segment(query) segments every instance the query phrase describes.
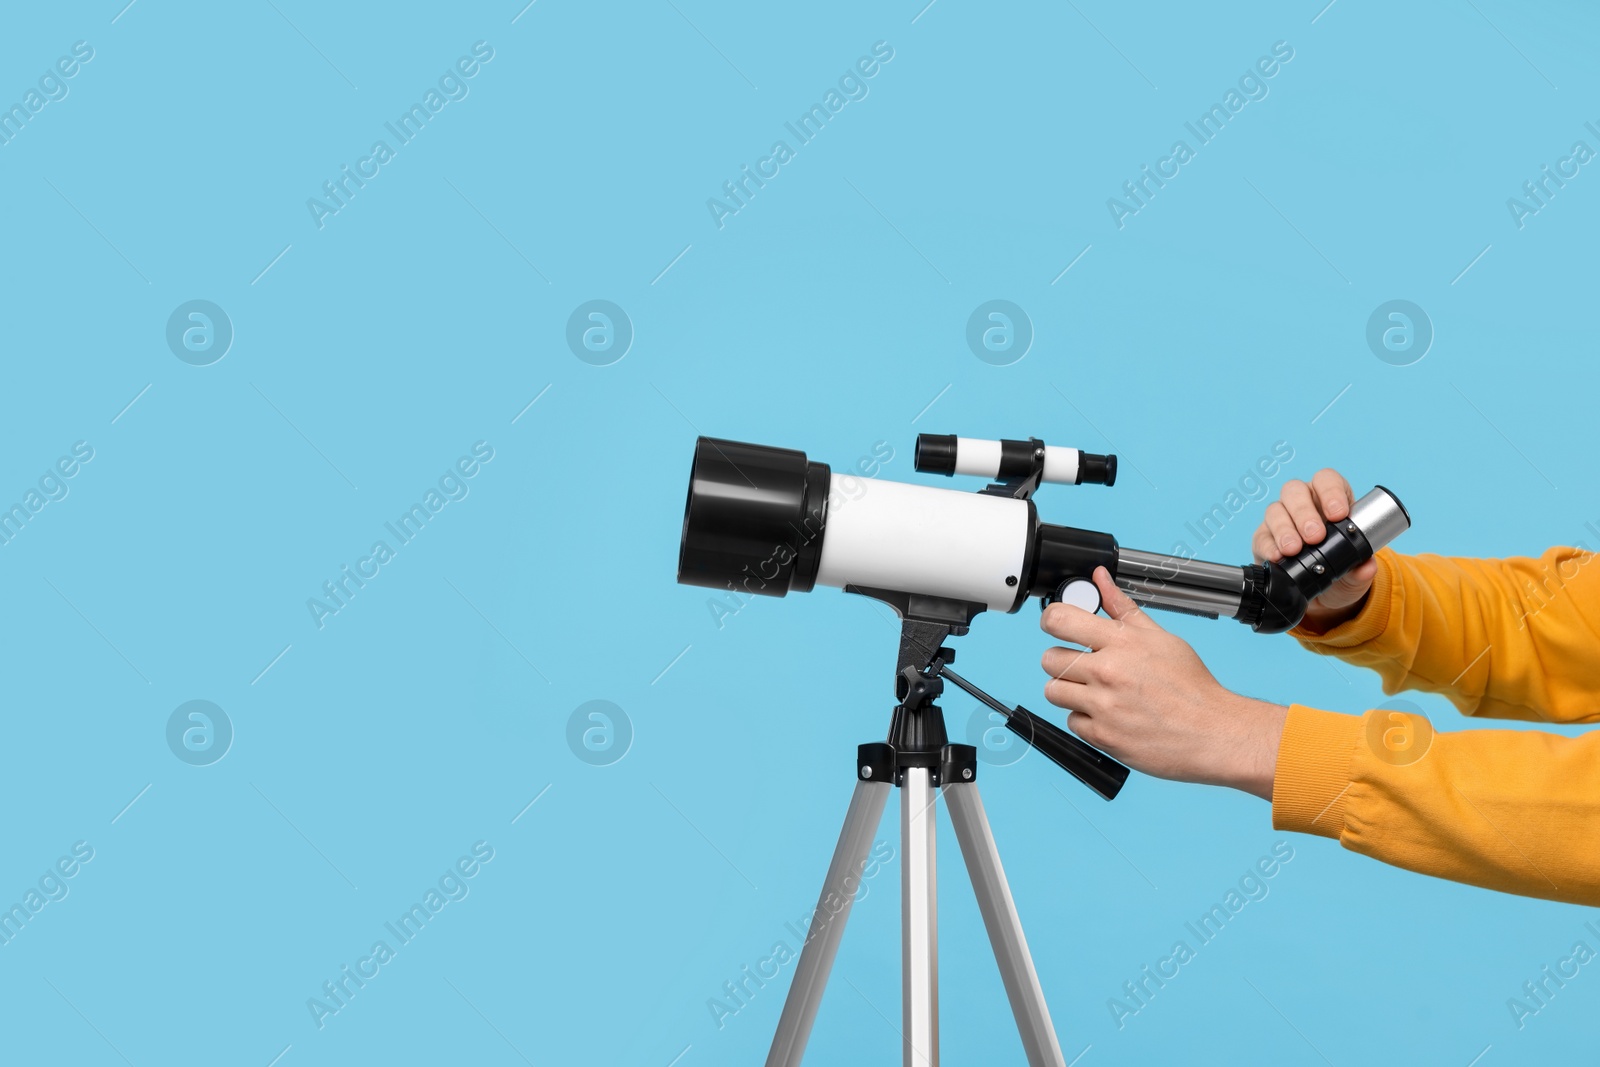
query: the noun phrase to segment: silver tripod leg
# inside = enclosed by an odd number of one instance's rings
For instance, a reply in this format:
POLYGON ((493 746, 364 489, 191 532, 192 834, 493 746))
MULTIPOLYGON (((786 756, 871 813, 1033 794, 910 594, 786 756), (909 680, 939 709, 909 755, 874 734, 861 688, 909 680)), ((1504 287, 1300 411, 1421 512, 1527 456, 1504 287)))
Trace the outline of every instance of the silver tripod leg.
POLYGON ((942 789, 1009 999, 1030 1067, 1062 1067, 1064 1060, 985 812, 975 783, 951 783, 942 789))
POLYGON ((861 875, 873 838, 880 823, 889 791, 893 788, 891 782, 858 780, 856 785, 807 936, 766 1062, 767 1067, 799 1067, 844 931, 849 912, 861 884, 861 875))
POLYGON ((902 879, 902 949, 904 1066, 909 1067, 937 1067, 939 1060, 936 876, 936 794, 928 767, 905 769, 901 801, 902 879))

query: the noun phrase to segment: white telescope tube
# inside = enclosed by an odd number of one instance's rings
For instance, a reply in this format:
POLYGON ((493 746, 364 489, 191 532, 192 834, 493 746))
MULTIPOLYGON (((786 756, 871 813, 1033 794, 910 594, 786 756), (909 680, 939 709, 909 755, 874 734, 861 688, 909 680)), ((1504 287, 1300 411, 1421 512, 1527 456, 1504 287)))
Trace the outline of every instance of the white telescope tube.
POLYGON ((838 587, 853 585, 916 593, 982 603, 992 610, 1009 611, 1018 598, 1018 584, 1026 579, 1021 570, 1032 533, 1027 500, 833 474, 816 584, 838 587))

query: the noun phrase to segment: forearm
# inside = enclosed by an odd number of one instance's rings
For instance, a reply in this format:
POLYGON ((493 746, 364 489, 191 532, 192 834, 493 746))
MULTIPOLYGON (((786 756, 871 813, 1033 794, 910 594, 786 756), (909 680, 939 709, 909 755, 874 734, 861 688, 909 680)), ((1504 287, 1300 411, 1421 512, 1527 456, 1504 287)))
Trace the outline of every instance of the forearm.
POLYGON ((1293 705, 1286 718, 1274 774, 1273 827, 1337 838, 1345 848, 1401 868, 1495 890, 1600 907, 1600 852, 1593 848, 1600 826, 1600 733, 1574 738, 1531 732, 1476 730, 1432 736, 1422 749, 1389 750, 1383 746, 1384 711, 1349 717, 1293 705))
POLYGON ((1205 783, 1228 786, 1252 794, 1270 802, 1273 798, 1275 776, 1282 734, 1290 708, 1228 693, 1229 703, 1222 720, 1227 723, 1224 744, 1211 763, 1215 771, 1204 779, 1205 783))
POLYGON ((1600 721, 1600 660, 1593 653, 1600 640, 1600 567, 1587 568, 1594 555, 1575 549, 1553 548, 1540 557, 1485 560, 1378 553, 1379 568, 1370 593, 1357 613, 1330 626, 1327 619, 1314 615, 1291 633, 1306 647, 1379 672, 1386 692, 1414 689, 1442 693, 1467 715, 1571 722, 1600 721))

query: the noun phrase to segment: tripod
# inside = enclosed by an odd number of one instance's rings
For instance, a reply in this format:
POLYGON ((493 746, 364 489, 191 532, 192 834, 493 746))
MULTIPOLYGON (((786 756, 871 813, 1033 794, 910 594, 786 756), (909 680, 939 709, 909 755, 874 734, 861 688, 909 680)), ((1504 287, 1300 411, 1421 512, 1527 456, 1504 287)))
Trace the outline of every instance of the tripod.
POLYGON ((799 1067, 890 790, 901 789, 902 1030, 905 1067, 937 1067, 939 1060, 935 841, 937 799, 943 794, 1030 1066, 1062 1067, 1064 1061, 976 783, 976 748, 948 742, 942 710, 936 704, 946 677, 1008 718, 1007 727, 1107 799, 1114 797, 1129 773, 1128 768, 1023 708, 1008 708, 948 669, 955 655, 942 641, 965 633, 983 605, 874 589, 847 587, 890 603, 902 619, 894 708, 887 742, 860 745, 857 758, 857 781, 814 914, 813 930, 802 951, 766 1063, 768 1067, 799 1067))

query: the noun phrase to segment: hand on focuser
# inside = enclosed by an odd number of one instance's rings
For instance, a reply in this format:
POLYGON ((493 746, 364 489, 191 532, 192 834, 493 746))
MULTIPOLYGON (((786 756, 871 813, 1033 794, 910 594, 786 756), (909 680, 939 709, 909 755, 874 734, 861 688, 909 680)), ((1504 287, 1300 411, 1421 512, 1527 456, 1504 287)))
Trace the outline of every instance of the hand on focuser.
POLYGON ((1051 647, 1042 656, 1042 668, 1053 678, 1045 687, 1046 700, 1070 711, 1066 726, 1084 740, 1137 770, 1162 778, 1198 783, 1231 786, 1270 800, 1279 744, 1287 709, 1232 693, 1219 684, 1186 642, 1162 628, 1116 586, 1103 566, 1093 576, 1109 619, 1065 603, 1052 604, 1042 613, 1041 626, 1048 634, 1083 648, 1051 647))
MULTIPOLYGON (((1280 500, 1269 505, 1263 522, 1253 536, 1252 550, 1257 562, 1276 562, 1300 552, 1305 545, 1322 543, 1326 534, 1325 522, 1337 522, 1349 516, 1354 496, 1349 482, 1335 470, 1325 468, 1313 476, 1310 484, 1297 480, 1286 481, 1281 491, 1280 500)), ((1356 615, 1364 603, 1378 570, 1376 559, 1370 559, 1337 581, 1324 593, 1311 601, 1301 624, 1319 634, 1356 615)))

